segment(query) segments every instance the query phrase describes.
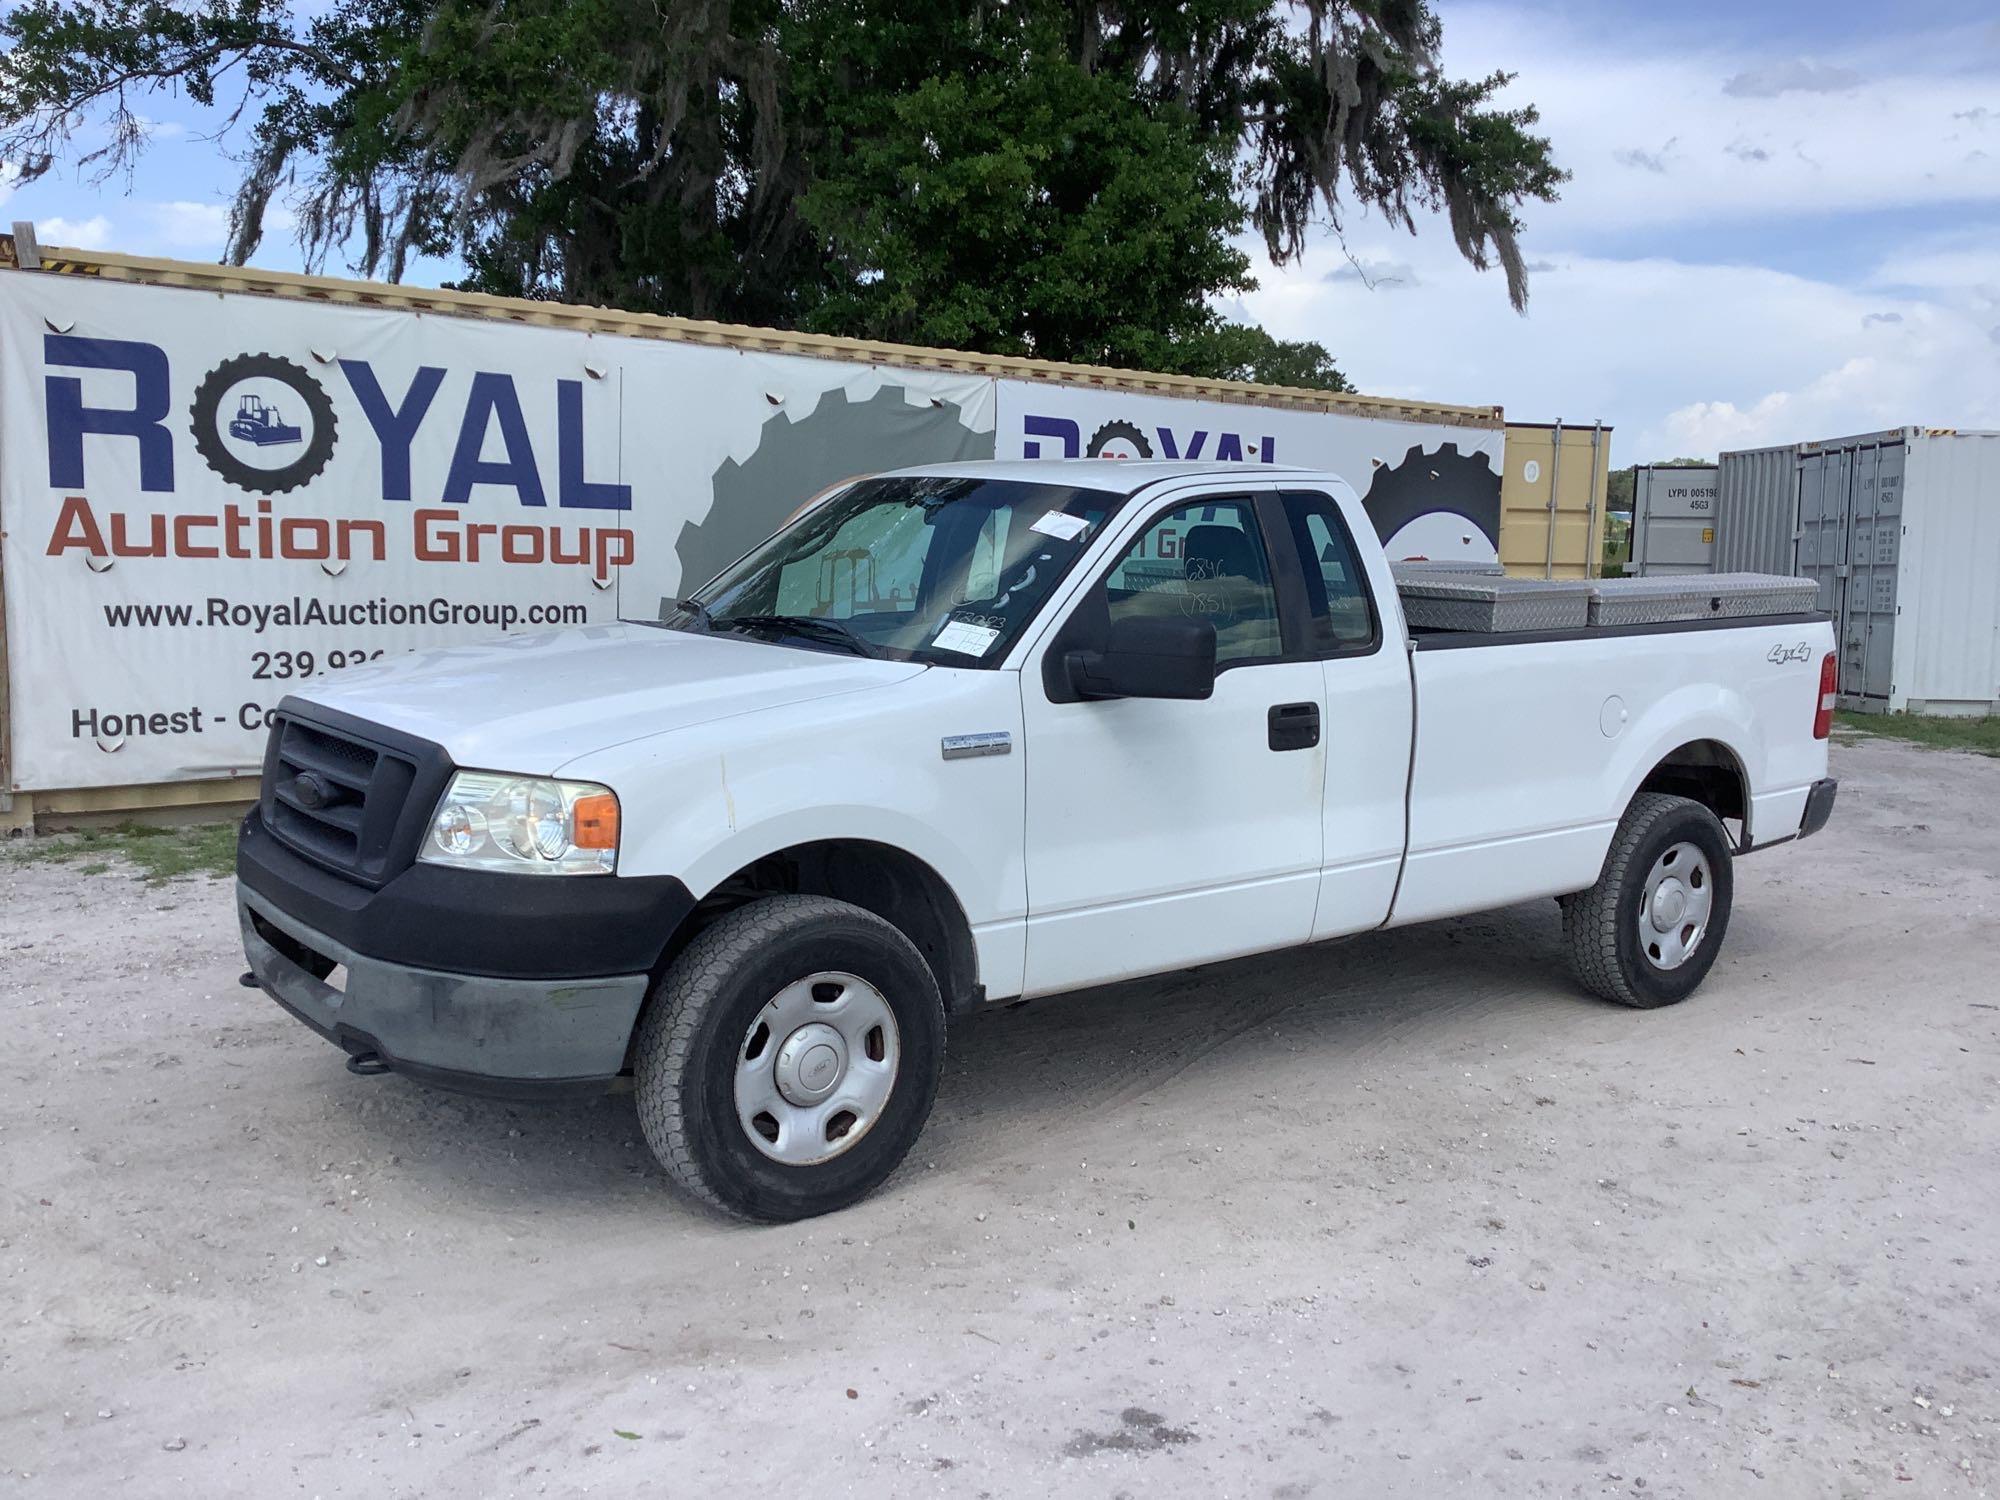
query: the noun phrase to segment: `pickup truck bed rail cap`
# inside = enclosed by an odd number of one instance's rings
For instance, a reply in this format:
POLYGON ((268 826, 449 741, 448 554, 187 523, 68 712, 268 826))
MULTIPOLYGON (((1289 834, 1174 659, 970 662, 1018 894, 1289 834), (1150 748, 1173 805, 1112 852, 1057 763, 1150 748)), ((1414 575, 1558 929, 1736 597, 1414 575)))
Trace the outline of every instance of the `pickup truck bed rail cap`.
POLYGON ((1589 625, 1568 629, 1502 632, 1469 632, 1412 628, 1412 650, 1429 651, 1624 637, 1722 629, 1750 629, 1774 626, 1816 627, 1828 623, 1827 616, 1817 611, 1759 616, 1723 617, 1610 625, 1589 625))

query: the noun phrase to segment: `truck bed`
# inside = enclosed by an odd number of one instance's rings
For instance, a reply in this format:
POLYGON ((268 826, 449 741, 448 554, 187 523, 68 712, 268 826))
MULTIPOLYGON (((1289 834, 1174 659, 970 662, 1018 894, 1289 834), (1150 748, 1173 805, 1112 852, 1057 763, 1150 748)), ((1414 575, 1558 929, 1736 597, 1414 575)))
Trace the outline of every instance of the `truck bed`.
POLYGON ((1709 618, 1543 632, 1419 634, 1412 663, 1418 732, 1411 782, 1408 857, 1396 909, 1399 924, 1584 888, 1596 877, 1614 827, 1647 770, 1681 746, 1699 742, 1725 748, 1748 789, 1746 840, 1759 844, 1796 833, 1812 781, 1824 774, 1824 744, 1812 737, 1821 657, 1832 645, 1824 616, 1797 612, 1785 616, 1709 618))

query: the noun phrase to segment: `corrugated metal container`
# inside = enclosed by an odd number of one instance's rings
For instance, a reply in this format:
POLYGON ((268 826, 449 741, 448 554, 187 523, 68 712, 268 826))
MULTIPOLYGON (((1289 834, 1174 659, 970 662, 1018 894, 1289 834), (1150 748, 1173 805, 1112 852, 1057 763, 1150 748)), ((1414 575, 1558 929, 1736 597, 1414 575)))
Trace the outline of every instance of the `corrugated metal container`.
POLYGON ((1783 575, 1795 574, 1799 482, 1797 447, 1788 445, 1748 450, 1727 451, 1719 455, 1713 566, 1719 572, 1749 572, 1783 575))
POLYGON ((1717 468, 1643 465, 1636 467, 1631 559, 1633 572, 1641 576, 1672 575, 1710 572, 1713 566, 1715 534, 1717 468))
POLYGON ((1838 643, 1840 702, 1863 711, 1969 715, 2000 713, 2000 433, 1911 427, 1799 445, 1798 570, 1818 584, 1818 605, 1833 615, 1838 643))
POLYGON ((1509 422, 1506 427, 1499 556, 1510 575, 1562 579, 1595 577, 1599 573, 1610 462, 1611 427, 1600 422, 1578 425, 1509 422))

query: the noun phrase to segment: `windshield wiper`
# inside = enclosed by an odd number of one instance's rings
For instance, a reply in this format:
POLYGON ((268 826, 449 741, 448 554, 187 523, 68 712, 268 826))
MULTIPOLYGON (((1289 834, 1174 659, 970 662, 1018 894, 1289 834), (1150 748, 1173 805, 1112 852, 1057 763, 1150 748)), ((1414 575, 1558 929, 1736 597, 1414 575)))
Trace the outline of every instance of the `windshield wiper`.
POLYGON ((673 606, 692 616, 703 634, 714 630, 714 621, 708 606, 695 598, 678 598, 670 601, 673 606))
POLYGON ((788 614, 751 614, 712 619, 712 628, 719 630, 744 629, 792 633, 839 646, 856 655, 875 657, 879 654, 877 647, 844 624, 835 620, 788 614))

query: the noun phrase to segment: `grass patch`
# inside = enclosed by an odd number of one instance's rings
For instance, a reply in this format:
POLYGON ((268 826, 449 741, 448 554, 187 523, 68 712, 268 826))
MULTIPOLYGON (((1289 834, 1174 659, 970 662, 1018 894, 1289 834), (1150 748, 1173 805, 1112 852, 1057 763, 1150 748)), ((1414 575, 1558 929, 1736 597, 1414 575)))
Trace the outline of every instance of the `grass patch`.
POLYGON ((199 875, 219 880, 233 873, 237 827, 233 822, 173 827, 152 827, 130 824, 21 841, 4 846, 4 858, 14 863, 68 863, 81 861, 80 874, 97 875, 110 871, 109 855, 136 866, 142 879, 156 885, 177 877, 199 875))
POLYGON ((1973 718, 1950 718, 1905 714, 1883 715, 1842 712, 1836 714, 1837 727, 1854 733, 1896 738, 1933 748, 1962 750, 2000 759, 2000 716, 1973 718))

